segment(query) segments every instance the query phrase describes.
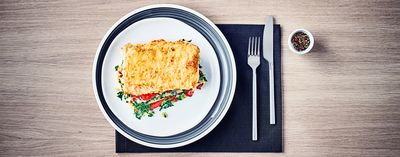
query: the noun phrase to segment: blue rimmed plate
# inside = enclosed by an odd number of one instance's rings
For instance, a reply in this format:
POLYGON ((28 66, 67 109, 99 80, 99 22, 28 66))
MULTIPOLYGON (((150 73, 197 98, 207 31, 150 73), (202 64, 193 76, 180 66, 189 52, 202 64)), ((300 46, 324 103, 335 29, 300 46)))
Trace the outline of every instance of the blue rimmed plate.
POLYGON ((219 30, 211 21, 196 11, 181 6, 165 4, 147 6, 133 11, 122 18, 111 27, 102 40, 99 46, 94 60, 93 69, 93 86, 96 99, 101 110, 108 121, 116 130, 129 139, 143 145, 158 148, 171 148, 186 145, 195 141, 203 137, 216 127, 228 110, 234 94, 236 82, 236 71, 235 62, 230 47, 222 33, 219 30), (145 43, 156 39, 164 39, 173 41, 181 39, 189 39, 200 48, 200 62, 203 71, 208 80, 202 90, 195 92, 194 96, 175 103, 174 107, 167 108, 168 118, 162 118, 161 113, 156 113, 154 117, 145 117, 140 120, 136 119, 127 103, 120 101, 116 96, 116 92, 115 88, 118 87, 113 68, 122 62, 121 47, 127 43, 145 43))

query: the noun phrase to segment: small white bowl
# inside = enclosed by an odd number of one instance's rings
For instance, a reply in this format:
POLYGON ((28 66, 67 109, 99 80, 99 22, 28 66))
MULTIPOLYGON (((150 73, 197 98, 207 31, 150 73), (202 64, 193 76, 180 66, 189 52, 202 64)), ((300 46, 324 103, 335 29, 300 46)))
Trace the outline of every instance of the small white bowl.
POLYGON ((314 43, 314 38, 312 34, 308 31, 304 29, 297 29, 295 30, 289 35, 288 40, 288 45, 290 50, 295 53, 298 54, 302 55, 307 53, 310 52, 313 47, 314 43), (294 34, 298 32, 302 32, 308 35, 310 40, 310 44, 307 49, 303 50, 304 51, 299 51, 294 48, 292 43, 291 40, 294 34))

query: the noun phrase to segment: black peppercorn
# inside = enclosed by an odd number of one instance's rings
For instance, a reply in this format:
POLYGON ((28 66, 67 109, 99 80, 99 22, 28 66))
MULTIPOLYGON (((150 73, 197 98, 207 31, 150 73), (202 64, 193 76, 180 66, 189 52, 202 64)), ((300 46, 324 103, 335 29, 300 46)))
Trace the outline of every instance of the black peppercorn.
POLYGON ((291 39, 291 41, 293 45, 294 49, 296 49, 298 51, 303 51, 307 49, 309 47, 310 43, 310 39, 308 35, 303 32, 298 32, 296 33, 295 33, 291 39))

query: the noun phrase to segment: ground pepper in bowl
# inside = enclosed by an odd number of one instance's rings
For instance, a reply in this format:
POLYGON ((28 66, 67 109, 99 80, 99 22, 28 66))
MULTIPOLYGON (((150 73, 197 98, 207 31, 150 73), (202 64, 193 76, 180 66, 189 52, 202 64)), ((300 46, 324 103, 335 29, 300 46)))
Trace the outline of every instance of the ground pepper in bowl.
POLYGON ((291 39, 291 43, 293 44, 294 49, 296 49, 298 51, 303 51, 307 49, 309 47, 310 43, 310 38, 306 33, 302 32, 298 32, 294 34, 291 39))

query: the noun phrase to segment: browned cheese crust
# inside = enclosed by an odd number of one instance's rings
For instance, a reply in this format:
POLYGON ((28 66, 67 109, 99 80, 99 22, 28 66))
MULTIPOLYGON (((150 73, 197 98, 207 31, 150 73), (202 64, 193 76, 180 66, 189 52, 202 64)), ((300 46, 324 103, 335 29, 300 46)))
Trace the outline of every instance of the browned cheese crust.
POLYGON ((122 71, 123 75, 122 80, 124 84, 123 91, 128 94, 137 95, 152 93, 160 93, 168 90, 181 89, 194 89, 199 79, 199 63, 200 51, 199 47, 191 43, 184 41, 178 41, 172 42, 161 39, 159 40, 155 40, 145 44, 134 44, 128 43, 122 48, 123 56, 123 62, 122 71))

